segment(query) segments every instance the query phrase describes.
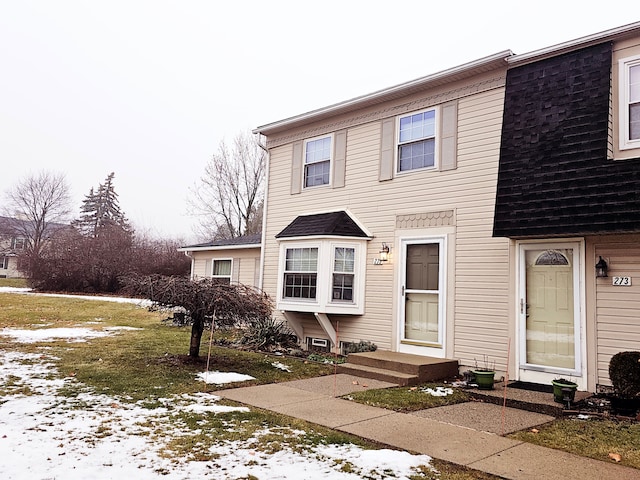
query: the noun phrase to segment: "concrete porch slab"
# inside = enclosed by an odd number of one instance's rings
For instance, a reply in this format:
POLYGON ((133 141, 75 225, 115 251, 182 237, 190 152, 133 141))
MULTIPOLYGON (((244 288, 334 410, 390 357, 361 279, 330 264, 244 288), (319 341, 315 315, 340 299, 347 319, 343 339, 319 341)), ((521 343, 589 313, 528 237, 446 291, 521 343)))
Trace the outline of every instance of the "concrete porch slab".
POLYGON ((506 434, 544 424, 553 421, 556 417, 507 407, 503 409, 503 407, 495 404, 475 402, 464 403, 428 409, 415 412, 411 414, 424 418, 428 418, 438 421, 471 428, 475 430, 492 433, 497 435, 506 434), (504 432, 503 429, 503 413, 504 415, 504 432))

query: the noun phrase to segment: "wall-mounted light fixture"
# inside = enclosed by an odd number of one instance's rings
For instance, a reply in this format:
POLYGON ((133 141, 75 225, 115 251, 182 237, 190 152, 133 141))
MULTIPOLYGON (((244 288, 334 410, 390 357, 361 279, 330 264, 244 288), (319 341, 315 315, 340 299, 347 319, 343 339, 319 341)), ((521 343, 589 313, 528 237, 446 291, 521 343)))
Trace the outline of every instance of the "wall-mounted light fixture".
POLYGON ((595 266, 596 272, 596 277, 599 278, 604 278, 608 277, 608 265, 606 261, 601 257, 603 256, 599 256, 599 260, 596 264, 595 266))
POLYGON ((389 257, 390 248, 389 247, 386 243, 382 243, 382 247, 379 253, 379 261, 384 262, 388 261, 389 257))

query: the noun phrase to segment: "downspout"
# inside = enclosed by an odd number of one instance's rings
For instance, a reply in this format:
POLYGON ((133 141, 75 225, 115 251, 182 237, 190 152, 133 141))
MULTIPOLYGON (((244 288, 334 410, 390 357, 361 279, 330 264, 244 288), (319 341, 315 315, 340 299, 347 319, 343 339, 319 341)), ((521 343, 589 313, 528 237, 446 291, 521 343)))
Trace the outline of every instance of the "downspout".
POLYGON ((264 277, 264 269, 265 249, 266 237, 265 233, 266 229, 267 209, 268 203, 268 191, 270 167, 270 151, 261 141, 263 136, 260 132, 256 132, 258 139, 257 144, 266 154, 265 191, 264 189, 263 210, 263 215, 261 233, 261 241, 260 260, 259 275, 258 288, 262 291, 264 291, 263 279, 264 277))
POLYGON ((184 254, 191 259, 190 276, 190 280, 193 281, 194 279, 194 271, 195 261, 193 257, 190 252, 185 250, 184 254))

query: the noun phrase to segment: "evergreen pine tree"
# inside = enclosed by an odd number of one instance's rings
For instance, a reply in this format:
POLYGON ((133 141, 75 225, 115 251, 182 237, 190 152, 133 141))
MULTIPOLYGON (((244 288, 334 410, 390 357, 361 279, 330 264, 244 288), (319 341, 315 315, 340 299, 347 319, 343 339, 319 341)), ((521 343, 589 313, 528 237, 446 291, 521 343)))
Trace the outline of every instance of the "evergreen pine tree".
POLYGON ((95 238, 107 227, 117 227, 122 231, 129 234, 132 233, 129 223, 119 206, 118 195, 115 190, 113 182, 114 176, 114 171, 107 176, 104 183, 99 185, 97 191, 92 188, 83 201, 81 209, 81 217, 72 223, 83 235, 95 238))

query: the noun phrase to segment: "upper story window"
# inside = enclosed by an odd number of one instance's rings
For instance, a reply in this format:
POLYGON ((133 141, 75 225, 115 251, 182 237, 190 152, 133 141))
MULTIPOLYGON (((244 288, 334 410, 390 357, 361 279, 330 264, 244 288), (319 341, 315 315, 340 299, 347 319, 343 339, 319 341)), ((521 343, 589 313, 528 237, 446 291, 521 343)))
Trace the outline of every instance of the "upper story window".
POLYGON ((214 259, 212 267, 212 278, 216 279, 222 283, 226 283, 227 284, 231 283, 232 267, 232 259, 214 259))
POLYGON ((24 249, 25 247, 25 239, 20 237, 13 237, 12 240, 11 248, 14 249, 24 249))
POLYGON ((620 149, 640 148, 640 56, 620 60, 620 84, 619 88, 620 94, 620 149))
POLYGON ((435 134, 436 116, 435 109, 430 109, 425 111, 405 116, 399 117, 397 170, 400 172, 425 168, 431 168, 435 166, 435 134))
POLYGON ((321 138, 309 140, 305 142, 304 164, 304 186, 307 187, 326 185, 330 184, 330 177, 332 142, 332 136, 327 136, 321 138))

